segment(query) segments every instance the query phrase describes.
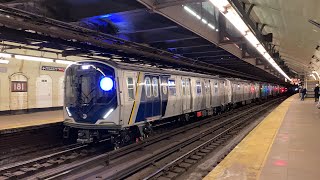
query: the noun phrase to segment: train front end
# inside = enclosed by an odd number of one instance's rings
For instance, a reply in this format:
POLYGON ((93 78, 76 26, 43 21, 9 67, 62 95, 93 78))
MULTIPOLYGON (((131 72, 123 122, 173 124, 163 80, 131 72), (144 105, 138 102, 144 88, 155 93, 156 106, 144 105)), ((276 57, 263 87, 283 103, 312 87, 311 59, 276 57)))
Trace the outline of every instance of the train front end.
POLYGON ((77 136, 77 142, 89 143, 103 138, 120 128, 119 121, 119 109, 116 75, 116 68, 107 64, 100 62, 89 62, 82 62, 70 65, 66 70, 65 75, 65 81, 64 114, 64 123, 65 127, 64 132, 64 137, 68 138, 77 136))

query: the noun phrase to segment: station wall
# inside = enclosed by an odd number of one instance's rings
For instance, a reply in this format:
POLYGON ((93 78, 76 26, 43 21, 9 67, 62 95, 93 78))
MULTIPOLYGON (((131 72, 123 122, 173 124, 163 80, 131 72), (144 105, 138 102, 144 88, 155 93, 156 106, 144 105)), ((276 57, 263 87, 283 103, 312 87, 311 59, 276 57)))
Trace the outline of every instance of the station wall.
POLYGON ((64 74, 63 70, 68 65, 54 63, 50 63, 31 61, 16 60, 12 59, 9 64, 0 64, 0 111, 27 109, 39 108, 56 107, 62 106, 63 102, 63 80, 64 74))

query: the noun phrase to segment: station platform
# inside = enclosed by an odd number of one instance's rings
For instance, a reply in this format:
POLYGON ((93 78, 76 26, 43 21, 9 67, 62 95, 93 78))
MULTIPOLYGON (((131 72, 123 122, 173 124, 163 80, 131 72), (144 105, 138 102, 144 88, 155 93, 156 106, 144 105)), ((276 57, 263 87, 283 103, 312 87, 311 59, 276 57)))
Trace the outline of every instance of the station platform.
POLYGON ((300 101, 298 93, 290 97, 283 102, 276 108, 257 126, 211 171, 203 180, 253 180, 257 179, 264 180, 299 180, 303 179, 310 180, 315 180, 320 178, 319 164, 320 158, 319 154, 320 150, 320 141, 318 140, 320 136, 320 109, 316 109, 316 103, 313 98, 307 99, 300 101))
POLYGON ((63 120, 63 111, 61 110, 55 110, 53 111, 36 112, 32 113, 15 115, 1 115, 0 118, 0 134, 4 134, 12 132, 15 132, 28 129, 32 129, 46 126, 50 125, 54 123, 61 123, 63 120))

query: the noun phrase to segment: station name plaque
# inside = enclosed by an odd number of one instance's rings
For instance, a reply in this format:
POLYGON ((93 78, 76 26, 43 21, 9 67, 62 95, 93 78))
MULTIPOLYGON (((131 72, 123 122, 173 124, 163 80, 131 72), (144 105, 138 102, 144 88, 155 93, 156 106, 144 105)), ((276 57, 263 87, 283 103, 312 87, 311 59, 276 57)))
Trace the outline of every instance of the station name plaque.
POLYGON ((11 81, 11 92, 27 92, 27 82, 25 81, 11 81))

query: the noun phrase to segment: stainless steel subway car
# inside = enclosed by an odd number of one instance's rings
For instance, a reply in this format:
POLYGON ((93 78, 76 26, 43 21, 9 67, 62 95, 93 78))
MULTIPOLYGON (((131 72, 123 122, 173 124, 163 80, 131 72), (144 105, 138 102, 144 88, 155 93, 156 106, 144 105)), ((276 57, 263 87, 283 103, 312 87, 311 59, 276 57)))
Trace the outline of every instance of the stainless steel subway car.
POLYGON ((65 127, 64 134, 67 139, 71 132, 75 132, 79 141, 87 143, 104 138, 109 137, 116 143, 126 143, 149 133, 153 124, 162 120, 172 120, 176 119, 188 121, 192 118, 204 117, 227 109, 238 103, 249 103, 264 96, 268 96, 277 95, 277 91, 273 93, 272 85, 264 83, 247 81, 239 79, 224 79, 208 75, 172 70, 168 70, 150 67, 124 64, 120 63, 96 61, 82 62, 70 65, 66 70, 65 79, 64 123, 65 127))

